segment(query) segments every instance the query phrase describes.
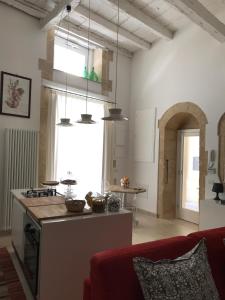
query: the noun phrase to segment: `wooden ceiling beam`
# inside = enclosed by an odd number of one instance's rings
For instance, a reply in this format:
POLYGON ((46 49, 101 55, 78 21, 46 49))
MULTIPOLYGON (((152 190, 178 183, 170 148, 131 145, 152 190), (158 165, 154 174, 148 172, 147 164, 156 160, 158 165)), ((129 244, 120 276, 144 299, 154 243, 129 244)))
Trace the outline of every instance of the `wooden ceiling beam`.
MULTIPOLYGON (((96 33, 90 32, 90 40, 95 43, 99 45, 104 48, 109 49, 113 51, 116 51, 116 44, 112 42, 112 41, 98 35, 96 33)), ((87 30, 75 24, 70 22, 70 32, 76 34, 74 35, 82 37, 85 40, 87 40, 87 30)), ((133 53, 126 49, 121 47, 118 48, 120 54, 124 55, 132 59, 133 53)), ((59 29, 59 31, 61 27, 65 32, 68 30, 68 21, 62 21, 59 29)))
POLYGON ((36 8, 33 6, 26 4, 28 3, 19 2, 15 0, 0 0, 0 2, 1 2, 17 9, 26 13, 27 14, 39 19, 45 17, 46 14, 44 10, 40 8, 36 8))
MULTIPOLYGON (((129 31, 125 29, 120 27, 119 30, 119 35, 130 41, 136 46, 143 49, 150 49, 151 45, 150 43, 143 39, 137 36, 129 31)), ((91 11, 90 16, 91 20, 92 20, 96 23, 106 28, 111 31, 116 32, 117 30, 117 25, 108 20, 101 16, 91 11)), ((87 18, 89 17, 89 10, 86 8, 80 5, 78 6, 77 6, 74 12, 78 14, 87 18)))
POLYGON ((66 5, 71 5, 74 10, 75 8, 75 7, 79 5, 80 1, 78 0, 61 0, 51 12, 44 18, 40 20, 40 24, 42 29, 48 29, 58 23, 60 19, 63 20, 66 15, 66 11, 65 9, 66 5))
POLYGON ((206 7, 201 4, 198 0, 165 0, 168 2, 178 9, 181 12, 185 15, 192 21, 198 25, 204 30, 206 31, 217 40, 221 42, 225 42, 225 24, 224 24, 211 13, 208 11, 206 7))
MULTIPOLYGON (((151 17, 145 14, 144 12, 137 8, 127 0, 120 0, 119 5, 121 10, 122 10, 132 17, 136 19, 147 26, 152 32, 158 36, 163 37, 161 38, 172 39, 173 37, 173 32, 163 25, 151 17)), ((106 0, 116 6, 118 5, 118 0, 106 0)))

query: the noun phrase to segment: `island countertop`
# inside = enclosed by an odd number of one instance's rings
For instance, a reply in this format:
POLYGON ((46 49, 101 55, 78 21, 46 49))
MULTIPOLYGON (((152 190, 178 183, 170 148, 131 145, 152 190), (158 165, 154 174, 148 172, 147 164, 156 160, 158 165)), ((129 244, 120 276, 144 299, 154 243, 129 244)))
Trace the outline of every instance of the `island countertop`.
POLYGON ((85 218, 93 218, 106 217, 118 215, 123 214, 127 214, 125 213, 131 214, 131 212, 123 209, 116 213, 112 212, 105 211, 104 213, 93 213, 87 206, 82 213, 68 212, 65 204, 65 200, 63 196, 53 196, 43 197, 27 198, 20 193, 27 191, 22 189, 20 190, 13 190, 11 191, 13 195, 17 200, 24 208, 29 215, 38 222, 41 226, 46 223, 57 222, 61 222, 68 221, 72 219, 80 220, 85 218))

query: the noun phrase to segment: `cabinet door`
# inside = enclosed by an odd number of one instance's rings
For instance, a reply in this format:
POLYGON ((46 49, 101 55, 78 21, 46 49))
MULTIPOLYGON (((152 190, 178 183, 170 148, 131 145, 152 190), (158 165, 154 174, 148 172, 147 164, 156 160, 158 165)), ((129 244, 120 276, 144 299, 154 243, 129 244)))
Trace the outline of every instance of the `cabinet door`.
POLYGON ((13 205, 12 224, 12 241, 19 257, 22 262, 24 261, 24 216, 26 212, 22 205, 19 203, 17 199, 14 199, 13 201, 13 205))

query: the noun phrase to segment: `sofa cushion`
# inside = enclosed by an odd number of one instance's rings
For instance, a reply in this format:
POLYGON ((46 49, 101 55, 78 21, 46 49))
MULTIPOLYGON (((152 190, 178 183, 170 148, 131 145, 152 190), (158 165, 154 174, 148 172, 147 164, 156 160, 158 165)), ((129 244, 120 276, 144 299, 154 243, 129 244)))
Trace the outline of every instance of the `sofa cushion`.
POLYGON ((139 279, 139 280, 145 300, 158 300, 162 299, 169 300, 179 299, 186 300, 219 300, 219 296, 212 276, 209 264, 208 264, 206 247, 203 238, 192 250, 182 256, 172 260, 162 260, 155 262, 147 258, 137 257, 133 259, 134 263, 134 267, 139 279))

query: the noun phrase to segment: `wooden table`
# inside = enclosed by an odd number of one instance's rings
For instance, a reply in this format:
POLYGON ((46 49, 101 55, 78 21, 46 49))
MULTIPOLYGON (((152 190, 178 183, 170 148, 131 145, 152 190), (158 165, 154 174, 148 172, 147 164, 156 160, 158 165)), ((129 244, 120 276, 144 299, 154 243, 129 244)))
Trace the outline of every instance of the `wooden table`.
POLYGON ((123 209, 126 198, 127 193, 128 194, 132 194, 136 196, 137 194, 141 193, 146 192, 146 189, 141 188, 137 187, 132 187, 126 188, 122 187, 119 185, 110 185, 107 190, 108 192, 117 193, 121 193, 122 195, 122 207, 123 209))
POLYGON ((107 188, 107 192, 117 193, 122 194, 121 201, 121 207, 124 208, 131 209, 133 213, 133 219, 135 224, 136 224, 137 226, 138 222, 136 219, 136 196, 137 194, 146 192, 146 189, 138 187, 132 187, 126 188, 122 187, 119 185, 112 185, 107 188), (134 195, 134 199, 135 205, 131 206, 127 206, 126 199, 127 201, 127 194, 132 194, 134 195))

